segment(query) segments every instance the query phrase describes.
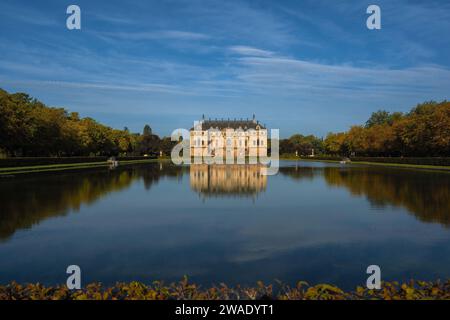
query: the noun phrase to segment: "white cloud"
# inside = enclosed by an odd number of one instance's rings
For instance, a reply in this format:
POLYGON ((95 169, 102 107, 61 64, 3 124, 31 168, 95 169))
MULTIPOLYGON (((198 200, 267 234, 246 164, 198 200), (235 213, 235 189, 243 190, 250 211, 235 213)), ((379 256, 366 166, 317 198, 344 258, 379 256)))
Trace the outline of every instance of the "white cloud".
POLYGON ((301 95, 317 93, 321 95, 340 94, 353 94, 370 93, 377 94, 386 93, 400 95, 406 93, 432 95, 445 92, 450 85, 450 70, 441 66, 420 66, 401 69, 396 69, 384 67, 360 67, 348 65, 333 65, 283 57, 242 57, 237 60, 241 67, 238 72, 237 78, 254 87, 287 90, 299 89, 294 93, 301 95), (309 91, 301 91, 305 88, 309 91))
POLYGON ((91 16, 95 19, 99 21, 108 23, 113 24, 122 24, 129 25, 134 24, 137 22, 133 20, 132 19, 121 16, 114 15, 108 14, 91 14, 91 16))
POLYGON ((246 46, 232 46, 228 48, 231 52, 246 56, 250 56, 269 57, 274 55, 273 51, 264 50, 252 47, 246 46))
POLYGON ((116 32, 100 33, 100 35, 123 39, 136 40, 182 40, 186 41, 199 40, 205 40, 210 39, 210 36, 202 33, 190 32, 186 31, 174 30, 158 30, 160 31, 142 32, 116 32))

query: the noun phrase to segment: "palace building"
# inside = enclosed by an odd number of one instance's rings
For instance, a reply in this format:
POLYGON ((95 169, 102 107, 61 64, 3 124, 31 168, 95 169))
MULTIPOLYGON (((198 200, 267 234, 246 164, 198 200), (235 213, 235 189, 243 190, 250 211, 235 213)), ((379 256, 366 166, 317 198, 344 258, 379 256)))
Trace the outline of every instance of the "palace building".
POLYGON ((201 121, 197 121, 194 126, 190 131, 190 149, 192 157, 201 157, 207 155, 213 156, 234 157, 267 157, 267 128, 255 119, 255 114, 252 119, 236 119, 232 120, 228 119, 207 119, 203 116, 201 121))

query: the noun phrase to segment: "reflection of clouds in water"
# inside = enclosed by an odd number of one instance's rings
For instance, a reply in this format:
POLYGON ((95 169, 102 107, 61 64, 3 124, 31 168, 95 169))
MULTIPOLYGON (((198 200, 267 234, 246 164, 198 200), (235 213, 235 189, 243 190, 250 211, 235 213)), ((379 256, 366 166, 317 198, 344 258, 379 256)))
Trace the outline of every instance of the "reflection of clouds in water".
POLYGON ((400 210, 402 215, 385 212, 390 216, 386 218, 379 215, 374 218, 370 217, 369 208, 362 206, 360 210, 349 212, 337 212, 332 209, 328 212, 311 208, 308 213, 301 213, 297 215, 277 213, 276 221, 267 217, 261 217, 256 225, 245 221, 234 224, 239 230, 234 236, 241 239, 240 245, 236 247, 235 255, 232 260, 238 262, 257 260, 261 259, 299 248, 323 247, 329 245, 345 246, 356 243, 370 243, 375 244, 390 241, 401 241, 423 245, 432 244, 437 241, 450 240, 448 231, 439 226, 433 225, 420 226, 420 233, 417 233, 419 222, 411 219, 404 210, 400 210))
MULTIPOLYGON (((50 217, 64 215, 71 211, 78 211, 83 204, 93 204, 108 194, 128 189, 136 181, 142 181, 148 193, 152 194, 157 183, 164 177, 179 179, 185 174, 189 174, 189 187, 184 184, 180 190, 192 190, 206 197, 211 197, 210 205, 201 210, 215 210, 215 214, 227 215, 220 226, 228 229, 237 238, 245 238, 246 242, 239 246, 250 255, 258 256, 286 248, 335 242, 340 243, 362 239, 371 239, 380 230, 386 234, 407 238, 414 225, 409 217, 393 212, 412 213, 418 220, 450 226, 450 175, 434 172, 355 166, 346 166, 309 162, 282 162, 279 175, 267 177, 259 174, 259 166, 209 166, 205 165, 178 167, 167 163, 125 167, 120 167, 113 171, 91 170, 62 174, 26 176, 0 181, 0 191, 4 196, 0 206, 0 239, 7 239, 18 229, 29 228, 50 217), (251 209, 236 197, 251 197, 255 200, 251 209), (231 203, 241 214, 236 216, 225 212, 231 203)), ((194 209, 178 217, 177 208, 168 198, 161 199, 161 205, 171 212, 169 216, 158 217, 153 223, 176 225, 186 214, 193 215, 198 209, 198 198, 189 205, 194 209)), ((196 222, 205 225, 207 218, 203 216, 196 222)), ((438 237, 440 233, 427 235, 431 239, 438 237)), ((211 228, 217 225, 217 221, 210 221, 211 228)), ((175 190, 173 185, 168 185, 168 189, 175 190)))
POLYGON ((284 175, 299 180, 312 179, 317 176, 324 177, 327 186, 347 190, 353 197, 364 197, 371 204, 372 208, 379 209, 393 207, 404 208, 422 221, 442 224, 450 227, 450 174, 446 173, 381 167, 372 167, 362 166, 318 167, 314 166, 308 167, 281 167, 280 172, 284 175))
POLYGON ((138 166, 129 167, 119 167, 113 170, 95 169, 71 172, 57 172, 50 175, 44 174, 28 176, 24 175, 9 179, 0 180, 0 193, 4 197, 0 203, 0 240, 9 238, 18 229, 29 228, 40 223, 40 221, 51 217, 65 215, 71 211, 78 212, 83 204, 93 204, 102 198, 113 192, 119 192, 128 188, 138 180, 142 180, 146 191, 157 183, 162 176, 176 177, 183 174, 184 169, 166 165, 162 168, 156 165, 138 166))
POLYGON ((450 234, 445 226, 450 213, 448 199, 450 175, 419 171, 305 162, 281 162, 280 174, 253 180, 253 169, 226 167, 209 171, 218 175, 216 180, 209 179, 209 185, 216 194, 203 203, 198 199, 203 186, 192 186, 193 173, 199 174, 206 168, 178 167, 165 163, 118 167, 112 171, 97 169, 49 175, 24 176, 0 182, 0 193, 5 195, 0 203, 0 236, 4 242, 0 246, 0 269, 4 271, 0 279, 40 280, 43 274, 54 280, 51 264, 55 258, 63 265, 69 256, 87 266, 96 280, 155 279, 178 278, 185 274, 201 277, 206 281, 226 278, 242 280, 290 276, 297 281, 307 271, 323 280, 319 268, 338 264, 358 268, 362 260, 374 255, 388 266, 398 265, 399 271, 418 270, 426 274, 445 274, 448 265, 447 250, 450 234), (229 195, 246 189, 258 196, 255 201, 229 195), (60 219, 47 219, 72 212, 78 207, 79 212, 60 219), (374 214, 371 207, 376 202, 381 211, 374 214), (20 268, 31 264, 35 265, 31 271, 20 268), (16 230, 30 229, 11 237, 16 230))
POLYGON ((276 181, 271 180, 270 193, 259 200, 258 224, 235 222, 239 227, 239 235, 244 240, 233 260, 242 262, 261 259, 297 248, 316 247, 328 245, 344 246, 355 243, 379 243, 391 240, 400 241, 425 245, 449 239, 448 228, 450 217, 450 175, 430 172, 403 170, 393 170, 371 167, 325 167, 308 166, 304 167, 283 167, 279 169, 282 175, 294 179, 283 181, 282 192, 277 192, 276 181), (280 212, 272 205, 270 199, 277 199, 284 211, 280 212), (420 221, 439 223, 440 225, 423 225, 420 221), (349 202, 348 191, 353 197, 349 202), (418 219, 411 219, 411 213, 418 219), (326 181, 326 189, 321 188, 326 181), (374 213, 375 204, 378 211, 374 213), (272 216, 277 211, 276 218, 272 216))

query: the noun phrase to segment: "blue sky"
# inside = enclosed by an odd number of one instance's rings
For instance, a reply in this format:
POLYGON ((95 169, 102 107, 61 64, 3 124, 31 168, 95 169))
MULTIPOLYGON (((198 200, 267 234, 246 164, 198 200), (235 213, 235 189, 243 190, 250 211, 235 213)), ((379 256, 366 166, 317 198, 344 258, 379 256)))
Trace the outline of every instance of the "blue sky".
POLYGON ((364 123, 373 111, 380 109, 406 111, 419 102, 448 99, 450 91, 450 1, 322 1, 318 0, 304 1, 134 1, 45 1, 1 0, 0 8, 0 87, 13 92, 26 92, 52 106, 60 106, 94 118, 115 128, 129 127, 133 131, 141 131, 145 123, 149 123, 156 133, 167 136, 175 128, 188 128, 204 113, 207 117, 246 118, 254 114, 271 128, 279 128, 282 138, 297 132, 322 136, 331 131, 343 131, 353 124, 364 123), (366 9, 371 3, 381 6, 382 29, 374 31, 366 29, 366 9), (82 29, 71 31, 66 28, 66 9, 72 3, 81 7, 82 29))

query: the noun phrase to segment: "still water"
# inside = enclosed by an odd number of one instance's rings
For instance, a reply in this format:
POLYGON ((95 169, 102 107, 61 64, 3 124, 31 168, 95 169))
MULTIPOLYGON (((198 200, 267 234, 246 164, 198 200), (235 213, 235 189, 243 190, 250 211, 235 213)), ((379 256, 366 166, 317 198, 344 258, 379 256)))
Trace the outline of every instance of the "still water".
POLYGON ((328 282, 348 289, 365 283, 367 265, 380 265, 383 280, 406 280, 412 278, 427 280, 450 278, 450 174, 441 172, 308 162, 282 162, 280 172, 274 176, 262 176, 258 166, 209 166, 202 165, 181 167, 160 163, 119 167, 114 170, 98 169, 0 179, 0 283, 17 282, 65 283, 67 266, 73 264, 81 266, 83 283, 98 281, 109 284, 119 281, 138 280, 148 282, 155 280, 177 281, 187 274, 191 280, 204 285, 221 283, 250 285, 259 280, 272 283, 276 278, 291 285, 302 279, 314 284, 328 282))

